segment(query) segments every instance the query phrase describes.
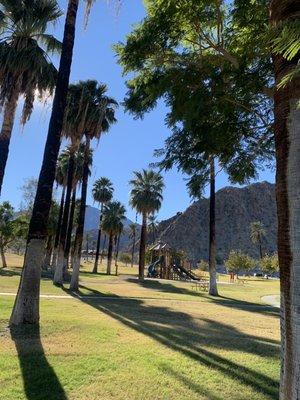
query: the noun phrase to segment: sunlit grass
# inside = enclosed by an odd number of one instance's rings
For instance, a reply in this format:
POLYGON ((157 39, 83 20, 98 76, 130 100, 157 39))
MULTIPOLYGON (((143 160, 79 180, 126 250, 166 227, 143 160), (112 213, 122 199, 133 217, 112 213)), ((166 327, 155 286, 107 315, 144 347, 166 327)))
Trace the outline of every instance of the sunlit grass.
MULTIPOLYGON (((80 277, 82 298, 41 298, 41 332, 10 332, 6 327, 13 303, 13 297, 0 296, 1 339, 0 356, 0 375, 1 399, 12 400, 28 399, 33 400, 89 400, 160 399, 259 400, 278 399, 279 353, 278 311, 262 303, 261 296, 278 293, 279 286, 277 281, 252 281, 242 285, 219 284, 220 297, 215 299, 202 292, 196 292, 190 283, 163 281, 146 281, 141 285, 136 278, 137 268, 119 266, 120 277, 103 275, 105 262, 97 275, 90 274, 92 263, 84 263, 80 277)), ((22 260, 11 257, 8 272, 0 276, 0 292, 16 292, 19 278, 15 273, 21 269, 12 267, 13 262, 19 268, 22 264, 22 260)), ((50 281, 43 279, 42 284, 42 294, 68 295, 68 284, 65 290, 54 287, 50 281)))

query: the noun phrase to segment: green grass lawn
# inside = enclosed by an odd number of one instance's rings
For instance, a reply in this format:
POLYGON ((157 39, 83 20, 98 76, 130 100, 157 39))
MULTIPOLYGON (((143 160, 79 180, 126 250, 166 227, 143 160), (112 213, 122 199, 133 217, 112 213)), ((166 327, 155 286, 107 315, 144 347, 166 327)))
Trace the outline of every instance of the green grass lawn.
MULTIPOLYGON (((8 330, 7 325, 13 302, 13 297, 0 295, 0 399, 11 400, 29 399, 34 400, 94 400, 187 399, 234 400, 278 399, 279 358, 279 323, 277 310, 262 303, 261 296, 279 293, 279 285, 277 281, 252 280, 244 284, 229 285, 220 284, 220 298, 210 298, 206 293, 193 291, 190 283, 164 281, 146 281, 141 285, 135 278, 136 268, 119 266, 119 277, 103 275, 104 264, 97 276, 90 274, 92 264, 85 263, 80 277, 81 287, 81 298, 41 298, 41 331, 28 328, 24 331, 8 330)), ((10 269, 0 272, 0 292, 16 292, 22 259, 11 256, 9 260, 10 269)), ((42 279, 42 294, 68 296, 67 284, 65 291, 53 286, 49 280, 42 279)))

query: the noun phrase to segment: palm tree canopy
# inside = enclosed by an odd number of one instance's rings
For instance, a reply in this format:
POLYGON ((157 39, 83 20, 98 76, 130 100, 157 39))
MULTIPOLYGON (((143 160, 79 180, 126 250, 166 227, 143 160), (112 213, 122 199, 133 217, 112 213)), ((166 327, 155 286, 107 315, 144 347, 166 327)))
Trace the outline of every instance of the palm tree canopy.
POLYGON ((153 214, 151 214, 148 218, 148 225, 150 229, 152 232, 156 232, 158 228, 159 224, 157 220, 157 217, 153 214))
POLYGON ((260 221, 255 221, 251 223, 250 228, 250 236, 253 243, 258 243, 262 238, 262 237, 266 235, 266 232, 263 225, 260 221))
POLYGON ((111 182, 108 178, 104 177, 102 177, 95 181, 95 182, 93 186, 92 192, 94 200, 99 203, 103 204, 107 203, 112 200, 113 192, 114 190, 111 182))
POLYGON ((52 94, 56 84, 57 71, 50 59, 48 55, 60 52, 61 48, 61 42, 52 35, 48 34, 47 30, 50 24, 54 24, 62 14, 56 0, 1 0, 0 7, 0 105, 3 105, 10 96, 13 90, 18 90, 19 94, 23 94, 25 99, 21 122, 26 123, 32 113, 34 98, 37 93, 41 98, 46 94, 52 94))
POLYGON ((121 233, 123 229, 123 222, 126 218, 125 216, 126 210, 125 208, 120 202, 116 201, 112 201, 105 206, 103 213, 102 227, 103 231, 109 235, 117 235, 121 233))
MULTIPOLYGON (((65 187, 67 180, 68 167, 69 161, 71 154, 75 155, 74 156, 74 161, 75 167, 73 181, 73 188, 82 180, 84 161, 85 149, 85 143, 80 143, 75 153, 72 146, 68 146, 62 150, 58 158, 56 173, 56 182, 60 185, 65 187)), ((90 168, 92 164, 93 160, 93 150, 89 149, 88 161, 89 169, 89 175, 91 175, 91 170, 90 168)))
POLYGON ((118 105, 117 101, 110 97, 106 96, 107 86, 99 83, 95 80, 89 80, 85 81, 80 81, 76 84, 69 85, 69 91, 66 110, 64 119, 63 132, 64 136, 69 137, 74 145, 80 141, 83 135, 88 136, 92 139, 95 138, 100 139, 101 134, 108 131, 111 125, 116 122, 115 111, 118 105))
MULTIPOLYGON (((80 143, 78 148, 75 153, 75 164, 74 181, 74 185, 75 185, 81 182, 83 177, 83 173, 85 158, 86 144, 84 143, 80 143)), ((87 158, 88 156, 87 162, 89 170, 89 175, 90 177, 92 172, 91 169, 93 162, 93 149, 89 148, 87 158)), ((69 148, 69 152, 71 148, 71 146, 70 145, 69 148)))
POLYGON ((56 169, 56 174, 55 178, 57 185, 64 186, 66 186, 67 178, 68 163, 69 159, 65 152, 63 151, 62 151, 58 158, 56 169))
POLYGON ((149 215, 160 209, 163 198, 162 193, 164 187, 164 183, 161 174, 156 172, 152 170, 146 170, 144 169, 140 172, 134 171, 134 179, 129 182, 132 188, 130 194, 130 205, 137 210, 138 213, 145 213, 149 215))

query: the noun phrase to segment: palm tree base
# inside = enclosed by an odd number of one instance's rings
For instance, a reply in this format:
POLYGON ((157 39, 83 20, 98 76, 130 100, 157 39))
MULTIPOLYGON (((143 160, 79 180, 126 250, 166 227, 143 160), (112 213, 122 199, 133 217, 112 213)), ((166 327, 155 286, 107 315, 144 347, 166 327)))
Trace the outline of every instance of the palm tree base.
POLYGON ((41 267, 44 257, 44 252, 45 244, 43 239, 32 239, 28 241, 22 274, 18 290, 10 320, 10 325, 39 324, 39 309, 40 287, 41 267))

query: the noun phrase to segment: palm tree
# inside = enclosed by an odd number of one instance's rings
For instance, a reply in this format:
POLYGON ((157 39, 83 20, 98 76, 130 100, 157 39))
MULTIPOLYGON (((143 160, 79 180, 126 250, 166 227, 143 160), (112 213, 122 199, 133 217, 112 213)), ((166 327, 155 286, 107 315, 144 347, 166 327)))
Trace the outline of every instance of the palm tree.
POLYGON ((63 153, 59 156, 56 170, 56 174, 55 178, 57 185, 62 187, 62 189, 58 219, 56 229, 54 244, 52 260, 52 268, 54 269, 56 265, 57 259, 58 248, 61 226, 61 224, 63 213, 65 198, 66 185, 67 177, 67 169, 68 161, 65 156, 65 153, 63 153))
POLYGON ((71 145, 63 150, 60 156, 61 162, 65 163, 64 164, 64 168, 66 171, 66 192, 63 213, 61 221, 59 239, 58 243, 57 256, 54 275, 53 279, 53 283, 57 285, 61 285, 63 278, 64 254, 64 250, 66 241, 68 221, 70 211, 71 195, 73 187, 73 179, 75 164, 75 146, 71 145))
POLYGON ((117 236, 115 236, 115 263, 116 271, 116 275, 119 275, 117 274, 118 264, 118 260, 120 244, 121 237, 123 229, 123 224, 121 228, 121 229, 117 236))
POLYGON ((105 205, 103 212, 102 227, 103 231, 108 235, 109 239, 107 261, 107 274, 110 275, 111 273, 111 267, 113 252, 113 246, 115 237, 119 235, 123 228, 123 222, 125 219, 126 208, 118 201, 114 201, 105 205))
POLYGON ((162 193, 164 185, 162 176, 158 173, 152 170, 147 170, 143 169, 142 172, 134 172, 134 179, 129 182, 132 188, 130 194, 130 204, 138 213, 142 215, 142 224, 139 255, 139 279, 144 280, 145 257, 147 234, 147 217, 160 209, 162 200, 162 193))
POLYGON ((104 233, 104 238, 101 252, 100 263, 102 263, 103 258, 105 250, 106 244, 107 235, 105 234, 104 233))
POLYGON ((51 257, 52 255, 54 242, 53 239, 56 233, 56 228, 58 223, 59 213, 60 215, 59 205, 54 201, 53 201, 49 216, 48 223, 48 236, 46 244, 46 250, 44 259, 42 267, 43 269, 47 269, 51 264, 51 257))
MULTIPOLYGON (((50 120, 48 132, 35 200, 30 223, 27 241, 26 250, 21 278, 10 321, 11 325, 17 325, 29 323, 35 324, 39 324, 39 294, 40 290, 41 266, 44 256, 44 243, 47 236, 47 222, 51 205, 53 184, 55 179, 56 164, 60 146, 64 114, 66 104, 75 35, 75 27, 79 0, 69 0, 65 23, 61 57, 57 79, 56 88, 50 120)), ((15 4, 14 0, 11 2, 15 4)))
POLYGON ((93 194, 94 201, 98 202, 100 206, 100 210, 99 225, 97 243, 95 259, 94 267, 92 272, 97 273, 98 264, 100 248, 101 238, 101 225, 103 210, 104 205, 111 201, 113 194, 113 187, 111 181, 107 178, 103 177, 95 181, 92 192, 93 194))
MULTIPOLYGON (((66 147, 66 149, 59 155, 65 164, 65 170, 67 171, 66 184, 66 193, 63 214, 60 228, 60 232, 58 248, 58 254, 53 281, 54 284, 60 286, 63 282, 63 272, 66 271, 68 263, 70 233, 68 230, 72 218, 73 218, 76 196, 76 187, 78 180, 82 178, 82 174, 84 154, 84 146, 79 144, 81 137, 79 137, 75 134, 71 136, 71 145, 66 147), (72 202, 72 206, 71 203, 71 197, 73 197, 72 202)), ((70 137, 69 132, 64 132, 65 136, 70 137)))
POLYGON ((62 44, 53 36, 46 33, 49 25, 55 24, 62 14, 56 0, 33 0, 29 2, 24 0, 6 0, 1 2, 0 8, 1 16, 0 55, 0 105, 4 107, 3 121, 0 136, 0 194, 2 186, 9 150, 10 141, 14 123, 16 110, 19 97, 23 95, 25 99, 21 121, 24 125, 31 115, 36 92, 41 97, 52 94, 56 84, 57 71, 48 55, 60 52, 62 44))
POLYGON ((113 98, 106 96, 107 86, 94 80, 81 81, 75 85, 70 85, 68 100, 64 124, 64 130, 67 132, 78 132, 77 136, 85 136, 85 144, 86 148, 85 153, 82 184, 81 203, 76 232, 74 250, 74 260, 72 277, 70 287, 71 290, 78 290, 78 284, 80 263, 83 235, 85 214, 87 189, 89 169, 88 165, 90 148, 90 141, 95 138, 99 140, 102 134, 108 131, 111 125, 116 122, 115 115, 115 110, 118 104, 113 98))
MULTIPOLYGON (((73 183, 72 185, 73 189, 71 201, 70 212, 68 222, 67 230, 67 234, 64 251, 64 258, 66 263, 66 267, 68 267, 69 258, 71 246, 71 242, 73 229, 74 219, 76 204, 76 189, 78 184, 82 183, 84 162, 85 146, 81 142, 78 149, 75 154, 75 167, 73 177, 73 183)), ((90 156, 88 163, 88 167, 90 168, 92 164, 92 153, 90 156)), ((90 170, 89 172, 90 175, 90 170)))
POLYGON ((136 238, 136 223, 133 223, 129 225, 130 232, 129 236, 131 240, 132 238, 132 242, 131 259, 131 267, 133 267, 134 261, 135 246, 136 238))
POLYGON ((218 296, 216 264, 216 213, 215 208, 216 210, 215 189, 215 160, 214 156, 211 156, 209 161, 210 169, 210 187, 209 218, 209 294, 213 296, 218 296))
POLYGON ((265 238, 266 232, 263 225, 260 221, 255 221, 250 224, 250 235, 251 239, 254 244, 258 244, 259 248, 260 259, 264 258, 263 257, 262 244, 262 240, 264 236, 265 238))
MULTIPOLYGON (((282 352, 280 390, 280 400, 295 399, 299 397, 300 387, 300 374, 299 365, 300 361, 299 344, 300 331, 299 314, 300 302, 299 293, 300 289, 299 268, 299 214, 300 210, 299 193, 299 159, 300 137, 300 111, 299 106, 300 90, 300 78, 299 74, 293 77, 288 84, 274 91, 274 124, 276 155, 276 191, 278 218, 278 253, 281 282, 281 344, 282 352)), ((277 31, 288 26, 299 27, 299 19, 300 5, 298 0, 271 0, 269 5, 271 25, 277 31)), ((293 44, 299 42, 299 33, 294 43, 289 40, 292 38, 283 34, 282 38, 287 47, 293 45, 294 50, 293 56, 289 58, 283 56, 281 51, 272 55, 273 59, 276 85, 280 83, 282 78, 299 66, 299 48, 293 44)))

